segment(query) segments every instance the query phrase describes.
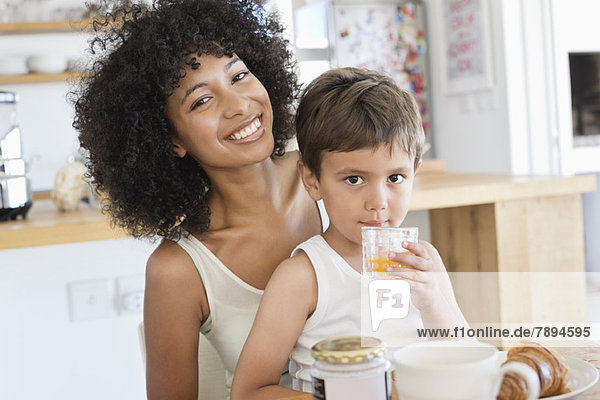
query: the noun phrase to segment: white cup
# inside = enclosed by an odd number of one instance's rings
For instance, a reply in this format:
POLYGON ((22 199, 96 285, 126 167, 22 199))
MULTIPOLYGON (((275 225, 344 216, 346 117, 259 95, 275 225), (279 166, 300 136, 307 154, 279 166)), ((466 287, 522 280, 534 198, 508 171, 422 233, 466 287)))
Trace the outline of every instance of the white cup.
POLYGON ((515 372, 525 378, 529 389, 527 400, 538 399, 539 391, 539 379, 537 373, 531 368, 525 364, 517 362, 511 362, 501 366, 500 353, 495 347, 489 344, 475 341, 461 341, 442 340, 416 343, 404 347, 394 353, 395 377, 394 384, 399 400, 491 400, 496 399, 504 375, 509 372, 515 372))

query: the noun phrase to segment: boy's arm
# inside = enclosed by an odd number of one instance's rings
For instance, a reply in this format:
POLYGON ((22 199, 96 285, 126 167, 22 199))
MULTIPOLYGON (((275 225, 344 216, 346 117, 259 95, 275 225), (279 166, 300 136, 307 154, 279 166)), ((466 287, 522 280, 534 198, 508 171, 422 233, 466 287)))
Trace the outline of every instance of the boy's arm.
POLYGON ((468 324, 461 311, 456 300, 448 274, 441 258, 436 248, 426 241, 421 240, 417 243, 406 242, 406 248, 409 252, 396 254, 389 259, 412 268, 396 268, 391 274, 408 281, 411 287, 411 299, 414 305, 419 309, 425 328, 453 328, 468 327, 468 324))
POLYGON ((316 308, 318 293, 316 275, 306 254, 302 253, 281 263, 272 276, 267 285, 251 331, 244 346, 235 371, 231 395, 232 400, 273 399, 299 394, 300 393, 278 385, 281 374, 291 351, 301 333, 307 319, 316 308))
POLYGON ((426 242, 424 243, 428 250, 437 264, 441 275, 440 286, 441 291, 451 312, 453 313, 453 321, 456 327, 462 327, 469 328, 468 323, 461 310, 457 302, 453 289, 451 281, 440 255, 436 248, 430 243, 426 242))

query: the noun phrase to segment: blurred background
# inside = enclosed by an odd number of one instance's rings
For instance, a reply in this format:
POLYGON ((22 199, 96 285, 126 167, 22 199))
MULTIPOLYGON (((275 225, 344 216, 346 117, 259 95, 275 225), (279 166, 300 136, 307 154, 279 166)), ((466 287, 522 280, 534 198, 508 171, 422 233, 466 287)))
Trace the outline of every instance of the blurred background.
MULTIPOLYGON (((600 47, 599 2, 595 0, 431 0, 416 1, 324 0, 269 0, 266 5, 279 13, 298 60, 299 79, 305 84, 330 67, 352 65, 378 69, 390 73, 400 85, 416 93, 424 119, 428 149, 425 159, 441 160, 447 172, 494 173, 517 175, 600 175, 600 47)), ((0 251, 0 399, 145 399, 143 367, 135 328, 140 321, 145 261, 156 244, 117 237, 74 241, 67 237, 56 245, 5 245, 0 251)), ((47 199, 60 169, 82 158, 72 124, 73 110, 66 97, 88 59, 88 18, 93 16, 83 0, 0 0, 0 90, 18 94, 16 106, 23 160, 27 161, 33 198, 47 199)), ((596 191, 582 195, 585 266, 591 281, 600 282, 600 193, 596 191)), ((422 239, 430 239, 428 210, 410 212, 406 225, 420 226, 422 239)), ((10 243, 15 233, 8 229, 0 231, 0 242, 10 243)))

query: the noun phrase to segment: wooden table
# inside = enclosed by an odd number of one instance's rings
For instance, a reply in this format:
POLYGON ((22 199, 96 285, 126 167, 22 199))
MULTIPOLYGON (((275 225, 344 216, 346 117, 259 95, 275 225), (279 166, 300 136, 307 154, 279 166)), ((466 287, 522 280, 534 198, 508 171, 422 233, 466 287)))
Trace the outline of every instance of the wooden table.
MULTIPOLYGON (((600 347, 580 347, 576 348, 562 348, 557 350, 564 355, 579 358, 590 363, 600 370, 600 347)), ((593 387, 576 397, 577 400, 595 400, 600 399, 600 380, 593 387)), ((303 394, 301 395, 283 398, 280 400, 312 400, 312 394, 303 394)), ((395 395, 391 400, 394 400, 395 395)))
POLYGON ((528 322, 585 322, 585 310, 584 247, 581 194, 596 190, 595 175, 583 175, 571 177, 555 177, 449 173, 439 172, 417 175, 410 210, 429 210, 432 243, 436 246, 449 272, 486 272, 492 274, 471 274, 479 279, 486 278, 489 285, 475 284, 467 279, 466 284, 455 283, 455 292, 462 310, 469 322, 517 323, 528 322), (543 278, 552 282, 542 284, 534 277, 521 272, 563 272, 574 273, 555 280, 545 274, 543 278), (568 302, 557 294, 568 293, 568 302))
MULTIPOLYGON (((558 350, 564 355, 581 359, 588 362, 600 370, 600 347, 578 347, 576 348, 564 348, 558 350)), ((595 400, 600 399, 600 380, 594 386, 577 397, 577 400, 595 400)))

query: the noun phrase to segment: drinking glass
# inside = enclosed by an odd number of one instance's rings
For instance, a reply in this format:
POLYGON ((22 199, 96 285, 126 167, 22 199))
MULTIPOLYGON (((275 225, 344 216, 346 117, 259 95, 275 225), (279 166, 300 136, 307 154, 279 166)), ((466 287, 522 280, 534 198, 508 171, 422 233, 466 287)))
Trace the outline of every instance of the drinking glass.
POLYGON ((361 231, 362 237, 363 263, 363 274, 370 277, 385 276, 387 267, 397 267, 401 266, 399 263, 389 260, 388 254, 391 252, 398 253, 407 251, 402 245, 402 241, 414 242, 418 241, 418 227, 362 227, 361 231))

